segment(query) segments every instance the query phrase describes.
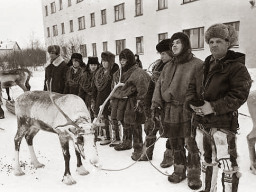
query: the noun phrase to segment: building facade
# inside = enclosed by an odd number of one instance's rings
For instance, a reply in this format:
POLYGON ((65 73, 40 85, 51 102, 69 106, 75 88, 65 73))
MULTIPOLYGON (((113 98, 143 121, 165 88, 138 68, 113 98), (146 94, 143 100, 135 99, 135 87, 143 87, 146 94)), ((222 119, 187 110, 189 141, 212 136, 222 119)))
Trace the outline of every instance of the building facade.
POLYGON ((57 44, 61 46, 63 55, 70 56, 72 52, 79 52, 83 55, 85 63, 88 56, 96 56, 100 57, 101 52, 107 50, 116 54, 116 62, 118 62, 118 56, 121 50, 125 48, 129 48, 135 53, 139 54, 144 68, 147 69, 151 63, 160 57, 155 48, 157 43, 163 39, 171 37, 173 33, 181 31, 185 32, 190 38, 194 54, 203 60, 210 54, 208 46, 204 40, 204 34, 206 29, 213 24, 218 23, 223 23, 233 25, 237 30, 239 37, 237 45, 232 49, 246 53, 246 63, 247 67, 256 67, 256 59, 254 56, 256 52, 254 35, 256 30, 256 11, 247 0, 42 0, 42 5, 46 46, 53 44, 57 44))
POLYGON ((6 55, 10 54, 16 51, 20 51, 21 50, 19 46, 16 41, 0 41, 0 57, 6 55))

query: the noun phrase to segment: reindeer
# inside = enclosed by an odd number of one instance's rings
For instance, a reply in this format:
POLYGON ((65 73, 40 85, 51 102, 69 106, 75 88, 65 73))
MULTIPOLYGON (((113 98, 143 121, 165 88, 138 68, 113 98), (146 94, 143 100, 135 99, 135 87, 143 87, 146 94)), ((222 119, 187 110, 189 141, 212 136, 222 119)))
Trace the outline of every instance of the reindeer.
POLYGON ((14 174, 18 176, 25 174, 20 167, 19 158, 19 152, 21 140, 25 135, 26 142, 27 142, 31 157, 31 162, 36 169, 45 166, 39 162, 35 154, 33 147, 33 139, 40 129, 42 130, 58 134, 65 162, 65 170, 62 182, 68 185, 76 184, 76 181, 71 176, 69 164, 70 159, 69 146, 69 140, 73 140, 75 148, 75 152, 77 157, 77 167, 76 171, 81 175, 87 175, 89 172, 84 168, 81 160, 81 156, 85 159, 84 148, 84 139, 88 144, 87 146, 93 156, 90 161, 95 166, 98 162, 98 153, 95 144, 94 131, 94 127, 91 122, 90 115, 86 106, 82 99, 75 95, 69 94, 65 95, 57 93, 50 93, 46 91, 28 91, 18 97, 15 102, 15 107, 18 124, 17 132, 14 140, 15 146, 15 155, 14 174))
POLYGON ((17 85, 21 88, 22 88, 24 92, 30 90, 31 86, 29 84, 29 80, 32 74, 28 69, 23 68, 21 69, 16 69, 5 71, 0 71, 0 81, 1 85, 0 87, 5 88, 6 88, 6 92, 8 97, 8 100, 12 100, 11 99, 9 92, 9 88, 15 85, 17 85))
POLYGON ((255 149, 256 137, 256 91, 254 91, 250 93, 248 98, 247 100, 247 104, 249 111, 250 114, 252 119, 253 124, 253 128, 251 132, 247 135, 247 139, 249 151, 250 161, 250 168, 252 171, 252 173, 256 175, 256 153, 255 149))

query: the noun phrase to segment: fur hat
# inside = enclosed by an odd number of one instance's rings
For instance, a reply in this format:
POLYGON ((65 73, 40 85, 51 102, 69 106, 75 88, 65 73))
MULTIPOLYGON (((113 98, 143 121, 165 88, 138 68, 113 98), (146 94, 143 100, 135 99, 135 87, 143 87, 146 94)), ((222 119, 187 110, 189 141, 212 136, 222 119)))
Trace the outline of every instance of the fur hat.
POLYGON ((159 42, 156 46, 156 49, 159 53, 167 51, 171 51, 170 50, 169 44, 171 43, 170 39, 163 39, 163 40, 159 42))
POLYGON ((191 50, 191 46, 189 37, 184 33, 182 32, 176 32, 178 33, 174 33, 171 38, 170 41, 170 50, 171 48, 172 44, 174 40, 180 39, 183 46, 182 52, 179 54, 182 54, 188 51, 189 50, 191 50))
POLYGON ((131 50, 126 48, 127 49, 122 50, 119 55, 119 61, 121 61, 123 59, 127 59, 127 63, 122 69, 123 72, 125 72, 129 69, 134 65, 135 65, 135 58, 134 54, 131 50))
POLYGON ((108 51, 105 51, 101 53, 101 60, 106 61, 108 61, 111 66, 114 65, 115 61, 115 55, 112 53, 108 51))
POLYGON ((68 66, 72 66, 73 64, 72 59, 77 59, 79 62, 81 67, 85 67, 85 63, 83 62, 83 58, 81 54, 79 53, 73 53, 71 56, 71 58, 67 64, 68 66))
POLYGON ((55 52, 56 55, 59 55, 60 53, 60 47, 57 45, 52 45, 48 46, 47 52, 49 52, 47 53, 55 52))
POLYGON ((98 57, 88 57, 88 61, 87 65, 92 64, 98 64, 99 65, 100 64, 98 60, 98 57))
POLYGON ((229 42, 230 42, 230 47, 232 47, 237 40, 237 34, 234 28, 234 27, 220 23, 216 24, 215 24, 209 27, 205 33, 205 40, 208 44, 211 38, 220 38, 225 40, 229 42))

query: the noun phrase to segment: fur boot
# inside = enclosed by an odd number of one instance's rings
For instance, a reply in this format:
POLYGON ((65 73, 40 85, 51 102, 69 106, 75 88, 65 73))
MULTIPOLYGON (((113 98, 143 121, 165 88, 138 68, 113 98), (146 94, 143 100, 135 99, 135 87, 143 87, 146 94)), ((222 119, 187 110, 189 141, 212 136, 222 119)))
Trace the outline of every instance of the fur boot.
POLYGON ((144 153, 140 159, 140 161, 145 161, 152 160, 153 153, 154 147, 155 144, 154 144, 156 140, 156 136, 146 136, 145 145, 146 149, 147 148, 144 153))
POLYGON ((185 165, 180 165, 174 164, 174 172, 168 177, 168 181, 170 181, 172 183, 179 183, 184 180, 185 180, 186 176, 186 169, 185 165))
POLYGON ((174 163, 173 152, 171 149, 166 149, 166 152, 165 150, 163 160, 160 165, 163 169, 164 168, 171 167, 173 164, 174 163))

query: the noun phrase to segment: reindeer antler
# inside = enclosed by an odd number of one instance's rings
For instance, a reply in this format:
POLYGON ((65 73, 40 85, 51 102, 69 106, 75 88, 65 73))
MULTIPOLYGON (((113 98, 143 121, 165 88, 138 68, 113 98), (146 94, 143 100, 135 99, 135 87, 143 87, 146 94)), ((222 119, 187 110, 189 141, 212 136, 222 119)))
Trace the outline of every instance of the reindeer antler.
POLYGON ((99 119, 100 118, 102 114, 106 104, 107 104, 108 101, 114 93, 118 87, 124 86, 123 82, 122 84, 121 82, 122 68, 120 64, 120 62, 118 65, 120 72, 119 80, 117 84, 114 87, 109 95, 103 103, 99 108, 99 112, 96 118, 94 119, 93 124, 96 125, 98 123, 99 119))
POLYGON ((66 124, 57 126, 58 127, 63 127, 67 125, 72 125, 79 129, 81 128, 74 122, 74 121, 70 119, 68 115, 64 113, 62 109, 56 104, 53 98, 53 95, 51 89, 52 91, 51 83, 52 85, 52 80, 51 78, 50 83, 48 88, 48 84, 46 84, 49 92, 49 96, 52 102, 63 116, 66 118, 67 122, 66 124))

